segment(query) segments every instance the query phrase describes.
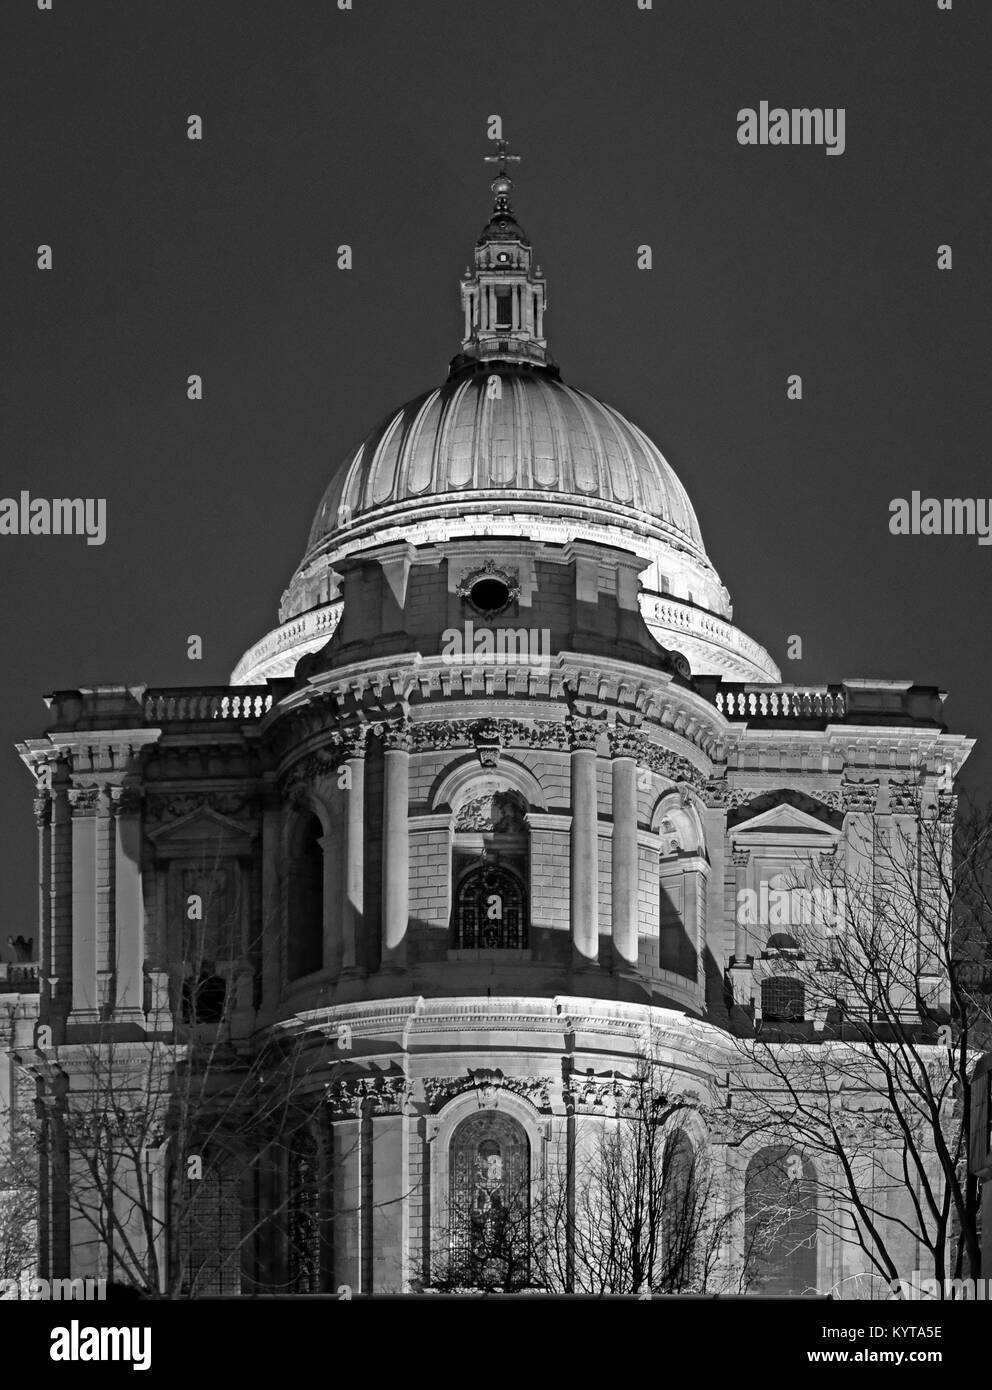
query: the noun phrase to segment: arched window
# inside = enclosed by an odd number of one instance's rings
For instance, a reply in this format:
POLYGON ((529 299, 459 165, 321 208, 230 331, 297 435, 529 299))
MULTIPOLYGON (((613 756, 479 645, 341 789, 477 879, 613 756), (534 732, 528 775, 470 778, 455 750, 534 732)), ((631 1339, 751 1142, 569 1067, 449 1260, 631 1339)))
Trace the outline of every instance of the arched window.
POLYGON ((519 949, 526 945, 524 891, 522 883, 511 871, 489 863, 484 863, 465 874, 458 888, 456 911, 456 949, 519 949))
POLYGON ((184 1162, 176 1166, 173 1177, 172 1214, 181 1272, 181 1289, 184 1294, 203 1296, 237 1294, 241 1293, 242 1235, 242 1169, 235 1158, 215 1154, 207 1157, 202 1176, 194 1179, 187 1176, 184 1162))
POLYGON ((287 966, 289 979, 297 979, 320 969, 323 961, 324 873, 323 829, 319 817, 311 813, 303 817, 291 842, 292 850, 289 868, 289 927, 287 966))
POLYGON ((695 1158, 692 1144, 684 1130, 678 1129, 672 1133, 665 1144, 662 1167, 662 1267, 659 1287, 662 1292, 679 1293, 691 1288, 699 1259, 703 1253, 700 1247, 704 1235, 695 1177, 695 1158))
POLYGON ((529 840, 525 818, 526 805, 516 792, 497 790, 490 785, 462 804, 455 815, 452 859, 455 885, 452 907, 452 943, 455 949, 525 949, 528 944, 527 882, 529 870, 529 840))
POLYGON ((817 1274, 816 1169, 795 1151, 783 1146, 768 1146, 754 1155, 748 1165, 745 1177, 745 1281, 749 1291, 770 1294, 801 1294, 815 1291, 817 1274))
POLYGON ((183 868, 181 877, 183 913, 182 960, 182 1016, 184 1022, 192 1024, 216 1024, 223 1019, 228 1000, 228 979, 239 952, 238 927, 241 911, 238 890, 238 876, 233 862, 222 861, 215 864, 189 864, 183 868))
POLYGON ((530 1158, 528 1137, 517 1120, 497 1112, 483 1112, 463 1121, 452 1135, 450 1155, 450 1267, 445 1275, 457 1286, 507 1289, 527 1284, 529 1268, 530 1220, 530 1158))
POLYGON ((763 1020, 769 1022, 787 1022, 802 1021, 805 1017, 805 988, 801 981, 788 977, 770 976, 761 981, 761 1003, 763 1020))

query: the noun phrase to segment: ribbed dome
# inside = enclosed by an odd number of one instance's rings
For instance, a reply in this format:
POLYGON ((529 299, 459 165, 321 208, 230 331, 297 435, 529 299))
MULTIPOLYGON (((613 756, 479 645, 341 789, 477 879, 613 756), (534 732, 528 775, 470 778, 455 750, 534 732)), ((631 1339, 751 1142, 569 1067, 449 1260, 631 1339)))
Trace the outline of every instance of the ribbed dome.
POLYGON ((546 340, 547 283, 511 207, 508 164, 517 162, 501 139, 488 161, 497 164, 493 209, 459 285, 464 331, 445 383, 393 411, 333 475, 314 518, 306 550, 279 604, 279 624, 244 653, 231 678, 234 684, 251 684, 291 674, 300 658, 327 643, 341 618, 342 602, 337 565, 363 551, 392 546, 441 547, 479 540, 491 547, 499 536, 546 545, 599 544, 640 556, 641 610, 660 645, 685 655, 694 673, 718 673, 737 680, 779 680, 778 669, 764 648, 733 626, 730 597, 705 551, 699 525, 685 488, 650 439, 615 409, 561 381, 546 340))
POLYGON ((372 511, 384 520, 398 509, 422 512, 443 502, 456 505, 460 514, 491 509, 496 501, 522 502, 555 512, 578 506, 613 515, 614 524, 633 523, 703 557, 704 551, 699 525, 685 490, 653 442, 617 411, 546 372, 492 362, 488 370, 455 378, 403 406, 376 428, 330 483, 314 519, 307 550, 312 557, 330 537, 352 530, 372 511))

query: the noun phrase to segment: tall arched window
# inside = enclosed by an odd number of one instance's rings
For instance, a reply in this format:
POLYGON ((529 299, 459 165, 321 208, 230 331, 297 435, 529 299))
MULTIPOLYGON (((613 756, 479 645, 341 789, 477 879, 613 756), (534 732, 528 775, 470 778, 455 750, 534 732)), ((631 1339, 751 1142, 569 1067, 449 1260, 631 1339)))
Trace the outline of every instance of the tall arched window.
POLYGON ((452 943, 455 949, 522 949, 528 945, 528 918, 527 885, 529 861, 525 803, 517 793, 489 787, 461 805, 454 818, 453 867, 455 888, 452 905, 452 943))
POLYGON ((316 814, 303 814, 291 842, 291 856, 289 868, 289 927, 287 961, 288 976, 292 980, 319 970, 323 962, 324 873, 323 828, 316 814))
POLYGON ((793 1149, 780 1145, 766 1147, 753 1156, 748 1165, 745 1177, 745 1281, 749 1291, 770 1294, 801 1294, 815 1291, 817 1275, 816 1169, 793 1149))
POLYGON ((449 1207, 450 1225, 450 1265, 445 1274, 447 1281, 467 1287, 509 1289, 523 1286, 528 1282, 530 1246, 530 1158, 528 1138, 519 1121, 494 1111, 481 1113, 461 1122, 451 1138, 449 1207))
POLYGON ((211 1153, 200 1179, 191 1179, 186 1174, 185 1163, 178 1164, 173 1174, 172 1219, 181 1273, 182 1293, 196 1296, 240 1294, 243 1238, 242 1225, 242 1169, 236 1158, 211 1153))
POLYGON ((698 1263, 704 1251, 699 1248, 704 1235, 695 1177, 695 1157, 692 1144, 684 1130, 678 1129, 672 1133, 665 1144, 662 1167, 662 1264, 659 1285, 662 1292, 679 1293, 691 1288, 698 1263))

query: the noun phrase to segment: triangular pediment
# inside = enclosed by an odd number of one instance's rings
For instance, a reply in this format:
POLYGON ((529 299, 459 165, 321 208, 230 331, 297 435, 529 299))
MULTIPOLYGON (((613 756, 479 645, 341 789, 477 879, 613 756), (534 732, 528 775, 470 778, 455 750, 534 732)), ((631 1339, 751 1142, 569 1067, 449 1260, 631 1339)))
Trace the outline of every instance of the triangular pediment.
POLYGON ((814 849, 825 849, 835 845, 840 834, 840 828, 789 803, 783 802, 762 811, 749 818, 738 820, 729 830, 735 844, 746 846, 804 846, 814 849))
POLYGON ((148 838, 161 848, 181 844, 216 844, 220 839, 231 853, 244 852, 244 848, 254 837, 254 830, 207 806, 201 806, 147 831, 148 838))

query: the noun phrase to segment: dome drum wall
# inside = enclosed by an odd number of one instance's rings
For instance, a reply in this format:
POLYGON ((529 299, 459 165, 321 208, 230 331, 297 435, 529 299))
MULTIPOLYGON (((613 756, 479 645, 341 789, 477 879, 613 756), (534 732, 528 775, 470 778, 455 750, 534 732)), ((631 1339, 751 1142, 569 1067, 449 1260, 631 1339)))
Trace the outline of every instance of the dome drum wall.
MULTIPOLYGON (((676 1004, 698 1015, 704 1008, 704 911, 709 871, 699 816, 681 811, 668 837, 686 836, 665 897, 660 884, 658 808, 712 776, 723 729, 712 705, 695 691, 685 662, 657 645, 642 620, 637 579, 643 560, 629 551, 581 542, 560 547, 520 540, 500 545, 476 540, 426 547, 394 545, 354 554, 340 565, 344 618, 325 648, 304 659, 267 732, 285 754, 280 771, 326 823, 333 863, 352 862, 355 841, 344 839, 353 798, 331 776, 343 741, 364 739, 361 857, 377 887, 360 929, 360 976, 342 975, 337 947, 322 972, 290 983, 284 1007, 306 1010, 327 999, 387 998, 401 989, 444 995, 503 989, 517 995, 574 989, 595 996, 676 1004), (396 834, 388 811, 396 758, 402 758, 402 909, 392 950, 386 902, 396 834), (661 918, 662 903, 671 901, 679 921, 661 918)), ((339 940, 333 904, 325 921, 325 939, 339 940)))

